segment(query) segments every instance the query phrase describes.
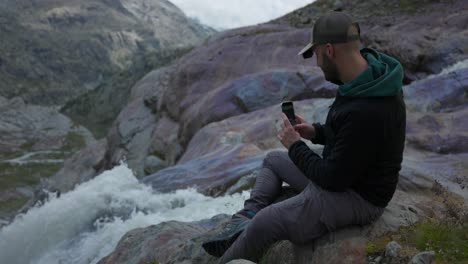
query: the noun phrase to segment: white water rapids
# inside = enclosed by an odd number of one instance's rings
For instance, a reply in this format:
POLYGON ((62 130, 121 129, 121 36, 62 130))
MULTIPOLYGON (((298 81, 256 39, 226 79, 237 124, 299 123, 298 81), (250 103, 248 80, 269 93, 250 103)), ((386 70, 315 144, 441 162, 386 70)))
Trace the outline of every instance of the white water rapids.
POLYGON ((155 193, 150 187, 140 184, 126 165, 121 165, 105 172, 95 178, 76 187, 73 191, 63 194, 59 198, 53 197, 43 205, 30 209, 26 214, 18 216, 10 225, 3 227, 0 231, 0 263, 17 264, 37 263, 42 264, 52 264, 59 263, 76 264, 95 263, 112 252, 120 239, 126 232, 136 228, 157 224, 168 220, 191 221, 206 219, 221 213, 231 214, 240 209, 249 192, 234 195, 215 198, 205 196, 192 189, 181 190, 171 193, 155 193))

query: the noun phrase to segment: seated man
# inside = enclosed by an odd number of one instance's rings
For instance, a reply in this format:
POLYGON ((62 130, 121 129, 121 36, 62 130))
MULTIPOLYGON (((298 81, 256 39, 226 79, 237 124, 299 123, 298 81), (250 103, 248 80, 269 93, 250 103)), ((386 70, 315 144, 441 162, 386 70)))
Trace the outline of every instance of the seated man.
POLYGON ((244 208, 234 215, 225 230, 202 245, 209 254, 220 257, 220 264, 235 259, 258 261, 269 246, 276 241, 285 240, 298 244, 311 242, 326 233, 348 225, 363 225, 371 223, 381 216, 395 191, 401 166, 405 137, 406 115, 402 92, 403 69, 400 63, 387 55, 368 48, 360 49, 360 28, 349 16, 341 12, 332 12, 319 18, 314 25, 312 41, 299 54, 308 59, 316 54, 317 65, 323 70, 326 80, 339 85, 336 97, 330 108, 325 124, 309 124, 301 117, 296 114, 297 124, 293 127, 284 114, 278 138, 288 151, 271 151, 264 160, 249 199, 245 203, 244 208), (295 190, 296 195, 278 203, 273 203, 280 193, 283 181, 295 190), (302 141, 300 137, 325 146, 321 158, 302 141))

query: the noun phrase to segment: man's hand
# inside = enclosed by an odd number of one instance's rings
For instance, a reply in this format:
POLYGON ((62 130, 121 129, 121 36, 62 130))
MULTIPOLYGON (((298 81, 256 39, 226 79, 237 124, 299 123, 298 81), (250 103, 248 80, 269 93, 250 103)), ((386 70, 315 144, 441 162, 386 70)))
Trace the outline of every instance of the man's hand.
POLYGON ((278 137, 283 145, 288 149, 295 142, 299 140, 300 140, 300 134, 297 132, 295 130, 284 113, 282 113, 282 118, 283 122, 281 124, 281 129, 278 135, 278 137))
POLYGON ((303 118, 298 115, 295 115, 295 118, 297 123, 294 127, 294 128, 300 135, 303 138, 311 140, 312 139, 315 137, 315 127, 306 122, 303 118))

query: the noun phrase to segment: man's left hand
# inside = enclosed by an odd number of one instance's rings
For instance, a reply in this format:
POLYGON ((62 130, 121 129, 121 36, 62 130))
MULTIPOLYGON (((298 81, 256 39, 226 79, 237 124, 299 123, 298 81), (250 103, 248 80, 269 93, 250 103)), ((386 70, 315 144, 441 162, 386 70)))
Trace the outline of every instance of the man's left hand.
POLYGON ((287 117, 283 112, 282 114, 282 118, 281 129, 279 132, 278 137, 283 145, 288 149, 292 144, 301 139, 300 135, 299 133, 295 131, 287 117))

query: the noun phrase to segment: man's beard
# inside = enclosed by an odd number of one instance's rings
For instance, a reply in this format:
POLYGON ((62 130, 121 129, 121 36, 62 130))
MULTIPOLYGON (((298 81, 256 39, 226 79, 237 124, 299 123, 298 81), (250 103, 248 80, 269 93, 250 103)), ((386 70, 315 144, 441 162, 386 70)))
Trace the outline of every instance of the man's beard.
POLYGON ((338 85, 342 85, 343 83, 339 78, 339 74, 336 66, 324 53, 323 56, 323 65, 321 68, 324 74, 326 80, 330 82, 338 85))

